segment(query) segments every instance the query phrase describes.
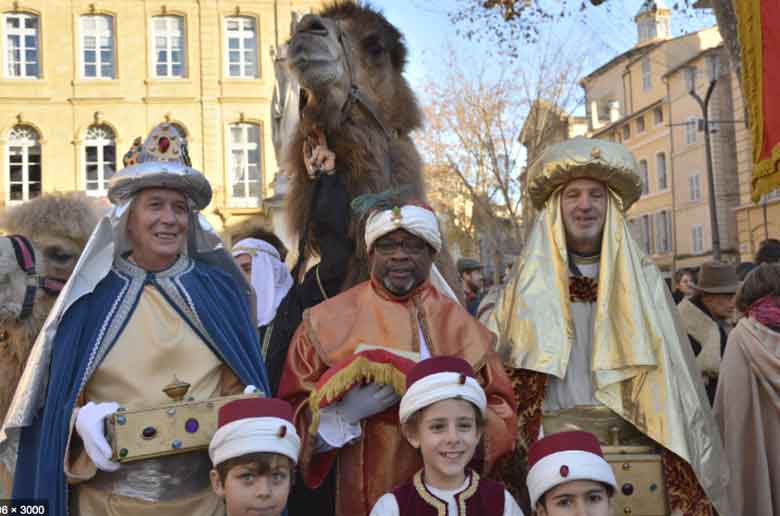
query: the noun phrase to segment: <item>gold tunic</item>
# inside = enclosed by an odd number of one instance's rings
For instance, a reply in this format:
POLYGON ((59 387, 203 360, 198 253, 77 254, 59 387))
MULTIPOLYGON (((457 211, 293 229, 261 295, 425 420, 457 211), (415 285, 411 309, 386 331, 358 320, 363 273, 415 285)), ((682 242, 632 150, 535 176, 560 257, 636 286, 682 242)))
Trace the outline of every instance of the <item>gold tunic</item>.
MULTIPOLYGON (((164 298, 155 286, 146 285, 132 316, 111 350, 86 384, 80 405, 89 401, 100 402, 115 401, 127 408, 151 408, 171 401, 161 390, 175 376, 191 384, 188 396, 201 400, 240 390, 237 379, 164 298)), ((78 504, 78 515, 137 515, 164 516, 168 515, 219 516, 224 515, 224 504, 211 490, 208 479, 209 460, 205 451, 125 464, 115 473, 99 472, 85 453, 77 436, 71 433, 71 440, 65 461, 66 476, 74 486, 74 496, 78 504), (154 499, 127 479, 150 471, 164 475, 181 474, 182 479, 173 479, 173 484, 179 483, 181 497, 175 492, 159 493, 162 497, 154 499), (138 491, 139 496, 126 496, 138 491)))

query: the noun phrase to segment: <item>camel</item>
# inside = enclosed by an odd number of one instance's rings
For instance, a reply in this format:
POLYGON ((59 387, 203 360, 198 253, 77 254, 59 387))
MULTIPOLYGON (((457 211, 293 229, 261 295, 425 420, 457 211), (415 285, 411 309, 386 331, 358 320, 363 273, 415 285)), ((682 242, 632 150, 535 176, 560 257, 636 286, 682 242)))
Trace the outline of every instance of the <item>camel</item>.
MULTIPOLYGON (((311 178, 311 166, 307 167, 307 148, 320 143, 335 155, 335 173, 343 175, 350 200, 363 194, 382 192, 405 185, 411 190, 405 195, 425 202, 422 161, 410 134, 421 127, 423 119, 414 94, 403 75, 407 59, 407 53, 402 34, 377 11, 370 7, 353 1, 339 0, 326 6, 317 14, 308 14, 302 18, 287 46, 287 63, 290 71, 300 85, 300 118, 292 137, 288 139, 283 156, 283 169, 289 174, 291 183, 286 205, 288 224, 292 234, 306 241, 307 253, 316 254, 319 245, 308 223, 317 182, 311 178)), ((353 215, 348 235, 356 245, 343 288, 348 288, 368 278, 367 256, 363 241, 364 219, 353 215)), ((455 293, 461 292, 453 262, 445 246, 436 259, 436 265, 455 293)))
MULTIPOLYGON (((0 227, 8 236, 0 237, 0 378, 4 378, 0 391, 0 421, 4 419, 25 366, 31 348, 56 298, 58 291, 67 281, 88 239, 100 217, 96 204, 84 195, 74 193, 45 195, 0 213, 0 227), (30 256, 34 256, 35 270, 32 275, 27 275, 17 257, 11 235, 23 235, 32 246, 30 256), (35 285, 31 312, 23 313, 23 303, 29 285, 35 285)), ((17 239, 17 246, 25 244, 17 239)))

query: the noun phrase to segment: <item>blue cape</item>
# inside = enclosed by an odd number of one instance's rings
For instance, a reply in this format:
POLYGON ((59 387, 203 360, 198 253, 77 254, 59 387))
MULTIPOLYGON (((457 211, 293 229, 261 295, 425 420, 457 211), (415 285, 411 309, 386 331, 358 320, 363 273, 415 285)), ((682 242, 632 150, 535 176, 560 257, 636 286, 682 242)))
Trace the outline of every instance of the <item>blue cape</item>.
POLYGON ((245 385, 255 385, 269 395, 267 377, 261 354, 257 331, 253 326, 248 305, 234 279, 221 269, 184 258, 177 263, 181 272, 163 279, 152 273, 127 274, 128 267, 114 267, 92 292, 76 301, 63 316, 55 337, 45 402, 30 425, 21 431, 13 496, 17 499, 48 499, 48 514, 67 515, 68 488, 63 466, 71 418, 76 402, 85 384, 118 337, 136 306, 144 285, 152 283, 162 292, 165 298, 245 385))

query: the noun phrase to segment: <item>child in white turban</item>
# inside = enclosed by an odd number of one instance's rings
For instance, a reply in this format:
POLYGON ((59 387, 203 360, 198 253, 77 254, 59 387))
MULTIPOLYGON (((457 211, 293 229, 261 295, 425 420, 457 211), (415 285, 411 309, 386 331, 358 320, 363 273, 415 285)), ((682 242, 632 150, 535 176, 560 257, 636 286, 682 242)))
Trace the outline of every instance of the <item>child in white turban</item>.
POLYGON ((280 516, 284 511, 290 491, 301 444, 292 421, 292 407, 280 399, 258 397, 241 399, 229 402, 219 409, 218 428, 210 443, 209 452, 213 465, 210 475, 213 491, 225 500, 227 516, 235 516, 247 514, 262 514, 268 516, 280 516))
POLYGON ((462 358, 439 356, 420 361, 407 375, 407 389, 400 403, 399 416, 404 435, 412 446, 420 450, 424 464, 423 469, 414 475, 413 479, 381 497, 371 510, 371 516, 402 516, 424 514, 499 516, 522 516, 522 512, 516 502, 500 483, 482 478, 468 466, 472 459, 483 434, 487 404, 485 392, 477 381, 472 366, 462 358))

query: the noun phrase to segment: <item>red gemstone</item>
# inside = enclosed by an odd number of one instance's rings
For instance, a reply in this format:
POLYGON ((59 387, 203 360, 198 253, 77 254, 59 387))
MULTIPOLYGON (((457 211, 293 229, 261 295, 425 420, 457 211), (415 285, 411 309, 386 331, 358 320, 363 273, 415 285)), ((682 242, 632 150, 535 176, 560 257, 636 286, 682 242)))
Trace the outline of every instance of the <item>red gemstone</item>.
POLYGON ((568 477, 569 475, 569 470, 568 466, 564 465, 560 467, 560 475, 564 478, 568 477))
POLYGON ((160 150, 162 153, 166 153, 169 148, 170 144, 170 141, 168 137, 164 136, 160 137, 158 144, 160 150))

